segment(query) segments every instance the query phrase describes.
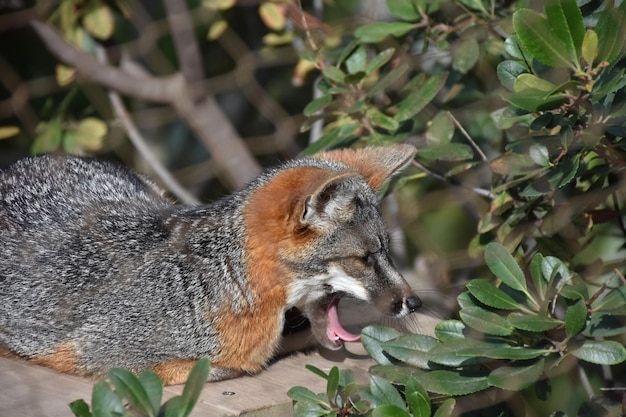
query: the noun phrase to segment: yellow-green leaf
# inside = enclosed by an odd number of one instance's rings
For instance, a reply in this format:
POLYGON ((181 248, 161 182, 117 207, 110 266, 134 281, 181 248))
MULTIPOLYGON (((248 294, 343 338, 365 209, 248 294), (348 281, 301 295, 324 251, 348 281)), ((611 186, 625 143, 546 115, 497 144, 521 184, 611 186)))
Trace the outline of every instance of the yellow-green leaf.
POLYGON ((213 10, 225 10, 230 8, 234 6, 236 2, 236 0, 203 0, 202 5, 204 7, 213 10))
POLYGON ((14 126, 0 126, 0 140, 9 138, 14 136, 18 134, 20 130, 18 127, 14 126))
POLYGON ((114 27, 114 21, 112 13, 109 7, 103 3, 98 2, 89 8, 83 18, 83 22, 85 29, 95 37, 102 40, 106 40, 112 35, 114 27))
POLYGON ((71 83, 74 79, 77 71, 73 68, 66 66, 62 64, 57 64, 55 68, 55 74, 57 83, 61 86, 65 86, 71 83))
POLYGON ((265 45, 272 46, 276 46, 289 44, 293 42, 294 36, 294 32, 284 32, 279 34, 271 32, 263 36, 262 40, 265 45))
POLYGON ((224 32, 228 27, 228 23, 223 19, 218 19, 220 20, 215 21, 210 27, 207 34, 207 39, 211 40, 215 40, 219 38, 224 32))
POLYGON ((598 55, 598 35, 594 30, 588 29, 585 34, 582 46, 582 56, 588 65, 592 65, 598 55))
POLYGON ((97 150, 101 148, 103 144, 104 138, 108 130, 106 123, 99 119, 91 117, 81 120, 76 131, 76 137, 79 144, 84 148, 88 150, 97 150))
POLYGON ((548 81, 538 77, 532 74, 527 73, 523 73, 518 75, 514 82, 513 86, 515 92, 521 92, 527 90, 538 90, 546 93, 550 93, 556 89, 556 85, 548 81))
POLYGON ((267 27, 275 31, 280 31, 284 29, 286 21, 284 12, 284 8, 275 3, 269 2, 265 2, 260 5, 259 9, 259 13, 261 18, 267 27))

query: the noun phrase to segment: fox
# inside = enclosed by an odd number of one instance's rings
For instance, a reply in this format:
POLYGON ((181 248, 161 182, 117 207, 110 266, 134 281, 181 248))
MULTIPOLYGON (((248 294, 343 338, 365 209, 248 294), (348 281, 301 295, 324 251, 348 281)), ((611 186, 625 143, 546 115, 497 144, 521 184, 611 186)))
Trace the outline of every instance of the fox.
POLYGON ((280 347, 285 312, 295 307, 309 320, 314 341, 327 349, 341 349, 345 342, 359 341, 359 335, 348 332, 338 320, 338 302, 347 296, 373 304, 381 313, 401 318, 419 309, 422 303, 394 265, 390 253, 390 238, 384 223, 379 194, 389 179, 404 169, 416 155, 416 148, 406 143, 397 145, 333 150, 289 161, 264 171, 238 191, 207 205, 176 204, 155 182, 118 163, 76 156, 50 154, 24 158, 0 172, 0 355, 20 358, 66 373, 97 378, 104 377, 111 368, 122 367, 136 373, 152 370, 168 385, 184 383, 197 359, 208 357, 212 367, 207 381, 218 381, 261 372, 280 347))

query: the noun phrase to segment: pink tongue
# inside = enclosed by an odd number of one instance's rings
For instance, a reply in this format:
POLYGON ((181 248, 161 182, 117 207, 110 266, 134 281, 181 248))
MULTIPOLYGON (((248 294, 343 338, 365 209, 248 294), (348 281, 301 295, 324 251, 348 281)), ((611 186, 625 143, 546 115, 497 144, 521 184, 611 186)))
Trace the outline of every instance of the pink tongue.
POLYGON ((336 345, 340 345, 342 341, 349 342, 356 342, 360 341, 360 335, 354 334, 349 332, 343 328, 339 321, 337 307, 339 302, 338 298, 331 302, 328 308, 327 313, 328 318, 327 335, 330 341, 336 345))

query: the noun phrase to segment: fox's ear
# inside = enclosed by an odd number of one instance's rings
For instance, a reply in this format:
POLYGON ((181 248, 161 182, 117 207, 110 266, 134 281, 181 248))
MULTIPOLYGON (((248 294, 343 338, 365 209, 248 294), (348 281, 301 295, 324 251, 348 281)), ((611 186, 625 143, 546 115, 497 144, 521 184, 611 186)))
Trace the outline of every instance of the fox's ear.
POLYGON ((396 144, 398 145, 379 147, 368 147, 356 150, 350 149, 335 150, 321 153, 316 156, 316 158, 336 161, 346 165, 358 172, 365 177, 369 185, 376 191, 380 190, 387 179, 398 173, 409 164, 416 154, 416 148, 408 144, 396 144))
POLYGON ((346 172, 326 178, 321 178, 316 189, 305 198, 301 221, 304 224, 322 229, 328 229, 335 223, 339 221, 345 221, 352 217, 355 209, 355 202, 359 178, 352 174, 346 172))

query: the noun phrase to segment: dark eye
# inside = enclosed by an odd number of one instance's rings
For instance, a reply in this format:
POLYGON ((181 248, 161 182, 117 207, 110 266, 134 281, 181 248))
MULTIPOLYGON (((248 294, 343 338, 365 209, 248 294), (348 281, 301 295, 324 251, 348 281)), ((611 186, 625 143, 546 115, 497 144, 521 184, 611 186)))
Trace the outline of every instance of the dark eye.
POLYGON ((361 260, 364 264, 370 267, 372 267, 374 266, 376 262, 375 258, 374 253, 368 253, 368 254, 362 257, 361 260))

